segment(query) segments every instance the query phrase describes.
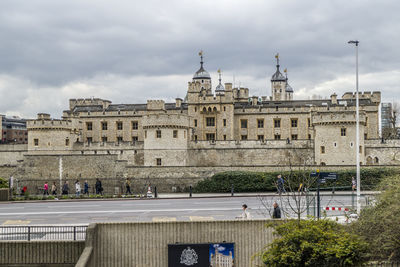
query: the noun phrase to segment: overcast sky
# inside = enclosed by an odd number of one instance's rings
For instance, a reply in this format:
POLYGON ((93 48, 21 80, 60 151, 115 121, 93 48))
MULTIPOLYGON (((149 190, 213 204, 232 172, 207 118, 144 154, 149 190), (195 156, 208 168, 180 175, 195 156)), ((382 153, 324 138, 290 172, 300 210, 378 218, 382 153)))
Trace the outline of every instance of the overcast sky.
POLYGON ((212 75, 214 89, 217 84, 217 69, 221 68, 223 72, 223 82, 234 82, 250 89, 250 95, 270 96, 270 79, 276 68, 274 55, 279 52, 281 59, 281 66, 288 69, 289 83, 294 89, 294 99, 307 99, 313 95, 328 97, 335 91, 340 97, 344 92, 355 90, 355 48, 347 44, 348 40, 359 39, 360 91, 381 91, 383 101, 395 101, 399 98, 400 72, 400 24, 399 19, 400 1, 394 0, 369 1, 365 0, 319 1, 213 0, 124 1, 86 0, 0 0, 0 114, 15 115, 31 118, 40 112, 50 113, 55 118, 60 117, 62 110, 68 109, 68 99, 95 97, 108 99, 115 103, 145 103, 147 99, 162 99, 169 101, 185 96, 188 82, 199 67, 198 50, 204 50, 205 69, 212 75))

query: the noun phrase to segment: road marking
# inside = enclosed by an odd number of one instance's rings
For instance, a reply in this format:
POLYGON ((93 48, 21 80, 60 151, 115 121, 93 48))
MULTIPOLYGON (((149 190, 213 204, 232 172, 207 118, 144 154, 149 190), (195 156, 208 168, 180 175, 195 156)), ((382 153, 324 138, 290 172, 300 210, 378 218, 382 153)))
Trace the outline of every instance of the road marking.
POLYGON ((55 209, 64 208, 74 208, 89 207, 99 207, 102 205, 78 205, 80 204, 74 206, 70 205, 72 206, 47 206, 47 208, 57 208, 55 209))
POLYGON ((189 216, 191 222, 192 221, 207 221, 214 220, 214 217, 208 216, 210 217, 196 216, 189 216))
POLYGON ((30 221, 18 220, 8 220, 4 222, 3 225, 26 225, 30 223, 30 221))
POLYGON ((29 215, 40 215, 71 214, 88 214, 111 213, 138 213, 161 212, 181 212, 204 211, 233 211, 242 210, 242 208, 218 208, 214 207, 212 208, 182 209, 158 209, 150 210, 152 209, 134 210, 101 210, 97 211, 93 210, 88 210, 66 211, 57 211, 35 212, 26 212, 4 213, 0 213, 0 217, 3 216, 29 215))
POLYGON ((177 221, 176 217, 153 217, 152 220, 154 222, 162 222, 173 221, 177 221))

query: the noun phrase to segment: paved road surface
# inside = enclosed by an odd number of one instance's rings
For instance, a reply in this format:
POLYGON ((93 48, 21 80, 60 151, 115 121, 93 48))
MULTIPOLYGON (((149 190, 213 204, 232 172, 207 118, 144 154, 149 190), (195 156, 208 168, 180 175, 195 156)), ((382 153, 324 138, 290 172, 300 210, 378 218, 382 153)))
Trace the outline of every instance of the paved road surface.
MULTIPOLYGON (((247 197, 232 197, 210 198, 130 200, 105 200, 83 201, 51 201, 20 203, 16 202, 12 203, 0 204, 0 225, 27 225, 62 224, 87 224, 93 222, 117 222, 177 220, 217 220, 232 219, 241 214, 241 207, 244 202, 249 206, 252 218, 269 218, 268 211, 263 207, 259 198, 255 196, 249 196, 247 197)), ((343 195, 337 194, 333 196, 329 195, 325 195, 321 197, 321 207, 330 206, 343 207, 352 205, 352 197, 349 195, 343 195)), ((279 198, 277 194, 264 197, 264 201, 268 207, 272 206, 273 201, 278 201, 283 208, 288 208, 287 197, 279 198)), ((327 215, 340 215, 344 212, 329 211, 327 215)), ((316 210, 313 208, 314 202, 309 209, 309 214, 314 215, 316 210)), ((363 205, 367 202, 363 196, 362 201, 363 205)), ((293 211, 290 216, 294 216, 293 211)), ((306 216, 307 212, 302 215, 306 216)))

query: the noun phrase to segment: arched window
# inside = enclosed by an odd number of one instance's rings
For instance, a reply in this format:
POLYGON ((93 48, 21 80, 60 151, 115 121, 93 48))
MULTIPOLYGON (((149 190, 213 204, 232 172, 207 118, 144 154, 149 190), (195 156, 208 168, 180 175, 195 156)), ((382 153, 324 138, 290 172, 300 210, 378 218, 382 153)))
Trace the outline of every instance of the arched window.
POLYGON ((207 111, 205 107, 203 108, 203 112, 206 112, 207 111))
POLYGON ((213 109, 214 112, 217 112, 217 108, 215 106, 213 109))
POLYGON ((208 112, 211 112, 212 111, 210 106, 208 109, 208 112))
POLYGON ((375 164, 379 164, 379 161, 378 157, 376 157, 374 158, 375 164))

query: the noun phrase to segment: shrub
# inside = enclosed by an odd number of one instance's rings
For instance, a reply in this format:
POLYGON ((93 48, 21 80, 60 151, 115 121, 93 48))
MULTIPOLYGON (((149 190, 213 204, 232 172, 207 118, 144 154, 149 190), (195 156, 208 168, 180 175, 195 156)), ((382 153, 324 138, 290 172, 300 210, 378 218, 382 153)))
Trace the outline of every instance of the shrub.
POLYGON ((376 205, 369 207, 363 209, 357 222, 352 225, 354 232, 362 236, 369 245, 368 255, 371 259, 378 260, 400 261, 400 225, 399 221, 400 215, 400 175, 396 175, 396 176, 384 178, 378 188, 382 192, 380 196, 378 196, 376 205))
MULTIPOLYGON (((215 174, 211 177, 197 183, 194 187, 193 191, 199 193, 225 193, 231 191, 231 187, 233 184, 235 192, 247 192, 276 191, 275 183, 277 174, 282 174, 283 177, 288 177, 290 172, 256 172, 234 171, 228 171, 215 174)), ((361 184, 362 190, 369 190, 375 187, 383 177, 394 175, 392 173, 399 173, 399 169, 379 168, 367 168, 361 170, 362 183, 361 184)), ((350 190, 351 184, 351 177, 356 175, 355 170, 340 170, 338 171, 331 171, 338 173, 339 178, 335 181, 327 180, 325 184, 321 184, 321 188, 339 187, 342 191, 344 187, 350 190)), ((292 171, 292 178, 300 177, 305 171, 292 171)), ((305 173, 309 175, 309 170, 305 173)))
POLYGON ((332 221, 324 219, 318 220, 290 220, 282 224, 278 224, 274 226, 275 232, 279 237, 272 242, 268 247, 268 249, 261 254, 262 261, 268 266, 284 267, 285 266, 354 266, 361 265, 364 261, 362 255, 366 249, 366 244, 358 236, 349 233, 345 231, 344 227, 332 221))
POLYGON ((0 179, 0 188, 9 188, 9 184, 7 179, 1 178, 0 179))

